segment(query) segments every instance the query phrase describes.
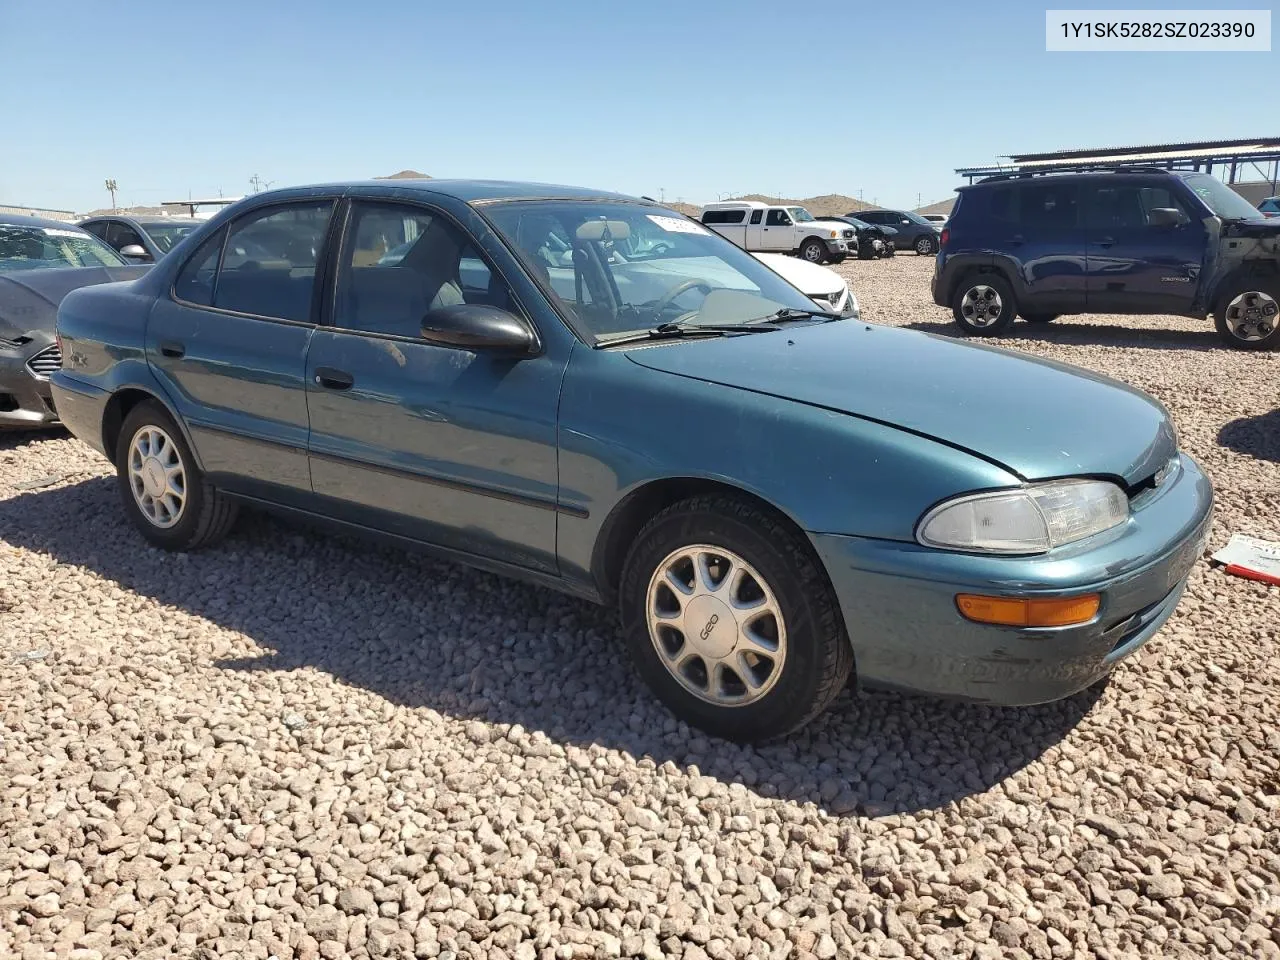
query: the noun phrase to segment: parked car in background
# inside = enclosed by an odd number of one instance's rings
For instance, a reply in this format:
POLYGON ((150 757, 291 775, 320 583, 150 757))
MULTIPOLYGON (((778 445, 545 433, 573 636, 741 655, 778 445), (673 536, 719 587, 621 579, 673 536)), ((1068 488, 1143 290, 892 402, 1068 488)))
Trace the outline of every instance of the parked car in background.
POLYGON ((859 319, 860 309, 856 296, 845 279, 829 268, 786 255, 780 254, 757 252, 754 256, 823 309, 848 319, 859 319))
POLYGON ((898 231, 894 239, 897 250, 912 250, 921 255, 934 255, 939 247, 939 227, 912 211, 881 210, 857 211, 848 214, 869 223, 891 227, 898 231))
POLYGON ((870 224, 852 216, 843 216, 832 218, 851 225, 856 232, 856 253, 859 259, 872 259, 882 257, 892 257, 895 252, 894 238, 897 232, 894 228, 870 224))
POLYGON ((0 214, 0 428, 33 428, 54 424, 58 419, 50 394, 49 377, 61 364, 61 356, 54 336, 57 306, 68 291, 88 285, 135 278, 147 268, 129 267, 116 253, 92 235, 66 223, 23 216, 0 214))
POLYGON ((846 224, 833 220, 817 219, 802 206, 772 205, 757 201, 729 201, 706 205, 699 216, 700 222, 744 249, 751 251, 769 251, 795 254, 812 263, 841 262, 850 253, 849 242, 855 239, 854 230, 846 224))
POLYGON ((932 283, 934 302, 951 308, 957 325, 968 334, 993 335, 1007 330, 1017 314, 1031 322, 1048 322, 1065 313, 1172 314, 1202 319, 1211 312, 1221 338, 1233 347, 1257 350, 1280 349, 1280 220, 1268 219, 1232 189, 1207 174, 1144 168, 1122 168, 1106 172, 992 177, 962 188, 945 232, 932 283))
POLYGON ((818 715, 855 674, 860 682, 1014 705, 1058 699, 1090 685, 1143 645, 1173 612, 1209 529, 1213 489, 1194 461, 1181 454, 1166 410, 1139 390, 1051 362, 910 331, 845 321, 816 305, 758 260, 690 219, 651 201, 548 185, 428 180, 330 185, 263 192, 218 216, 134 283, 73 291, 57 319, 67 364, 54 375, 54 396, 70 430, 116 463, 122 507, 148 543, 178 551, 213 543, 231 528, 240 501, 307 516, 619 606, 625 642, 642 676, 680 718, 719 736, 752 741, 784 734, 818 715), (319 260, 228 263, 222 252, 286 220, 319 260), (412 242, 397 263, 377 263, 390 249, 412 242))
POLYGON ((80 227, 98 237, 132 263, 153 263, 166 254, 177 242, 200 226, 203 220, 194 218, 141 217, 118 215, 106 215, 81 220, 80 227))
POLYGON ((1265 199, 1259 204, 1258 208, 1267 218, 1276 217, 1280 217, 1280 197, 1271 197, 1265 199))

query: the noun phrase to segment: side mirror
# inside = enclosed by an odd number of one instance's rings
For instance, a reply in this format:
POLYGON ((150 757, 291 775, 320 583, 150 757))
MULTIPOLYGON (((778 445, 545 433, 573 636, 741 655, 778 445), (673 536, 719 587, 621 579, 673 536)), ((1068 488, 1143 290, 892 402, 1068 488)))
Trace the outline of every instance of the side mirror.
POLYGON ((143 246, 136 244, 127 244, 119 251, 121 255, 127 259, 142 260, 150 260, 151 257, 143 246))
POLYGON ((1148 219, 1149 225, 1155 227, 1176 227, 1188 222, 1188 218, 1179 210, 1175 208, 1152 208, 1149 212, 1148 219))
POLYGON ((512 357, 526 357, 534 354, 538 345, 533 332, 523 320, 508 311, 487 304, 456 304, 429 311, 423 319, 421 333, 423 339, 435 344, 512 357))

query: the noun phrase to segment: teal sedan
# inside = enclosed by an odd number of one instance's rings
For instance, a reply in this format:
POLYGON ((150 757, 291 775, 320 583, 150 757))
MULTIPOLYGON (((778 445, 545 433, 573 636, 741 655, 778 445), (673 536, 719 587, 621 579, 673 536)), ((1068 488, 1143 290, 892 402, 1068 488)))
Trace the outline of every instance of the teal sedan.
POLYGON ((618 606, 625 642, 642 677, 678 717, 719 736, 752 741, 788 733, 821 712, 849 681, 1007 705, 1047 702, 1089 687, 1153 636, 1174 610, 1208 534, 1214 494, 1203 472, 1180 450, 1167 411, 1144 393, 1077 368, 830 314, 755 258, 686 217, 650 200, 551 185, 433 180, 339 184, 262 192, 229 207, 192 234, 140 280, 73 291, 61 304, 56 325, 64 363, 51 385, 63 423, 116 464, 122 507, 146 541, 172 551, 208 546, 230 531, 241 503, 289 512, 618 606))

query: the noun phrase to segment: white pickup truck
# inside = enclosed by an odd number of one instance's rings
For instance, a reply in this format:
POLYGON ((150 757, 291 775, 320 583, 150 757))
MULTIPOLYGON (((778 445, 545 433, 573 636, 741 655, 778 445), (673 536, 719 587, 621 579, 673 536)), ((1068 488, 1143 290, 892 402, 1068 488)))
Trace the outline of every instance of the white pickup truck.
POLYGON ((801 206, 770 205, 759 201, 728 201, 704 206, 699 217, 701 223, 748 251, 794 253, 811 263, 840 262, 852 251, 857 252, 856 233, 850 225, 841 221, 816 219, 801 206))

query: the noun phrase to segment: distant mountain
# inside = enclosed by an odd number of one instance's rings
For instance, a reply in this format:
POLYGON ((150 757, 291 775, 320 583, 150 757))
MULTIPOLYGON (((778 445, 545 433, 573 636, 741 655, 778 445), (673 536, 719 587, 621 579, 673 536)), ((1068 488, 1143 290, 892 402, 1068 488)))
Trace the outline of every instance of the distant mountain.
POLYGON ((956 198, 954 196, 947 199, 935 202, 925 206, 916 209, 915 213, 926 214, 939 214, 949 216, 954 206, 956 198))
POLYGON ((431 179, 430 175, 409 169, 406 169, 399 172, 386 176, 378 176, 373 179, 397 180, 402 179, 431 179))

